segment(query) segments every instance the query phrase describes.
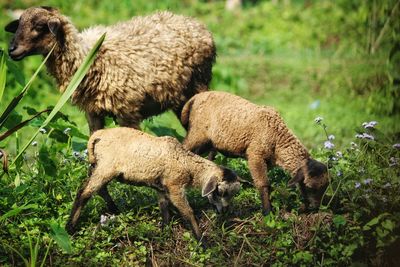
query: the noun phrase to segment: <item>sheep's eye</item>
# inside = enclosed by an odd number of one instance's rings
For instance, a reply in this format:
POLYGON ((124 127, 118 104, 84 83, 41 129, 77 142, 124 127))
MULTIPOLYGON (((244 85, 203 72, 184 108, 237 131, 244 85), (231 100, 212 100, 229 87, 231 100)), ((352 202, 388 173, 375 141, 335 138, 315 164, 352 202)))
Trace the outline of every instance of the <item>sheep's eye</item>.
POLYGON ((46 25, 41 23, 40 24, 36 24, 34 27, 34 30, 39 31, 43 31, 45 29, 46 25))

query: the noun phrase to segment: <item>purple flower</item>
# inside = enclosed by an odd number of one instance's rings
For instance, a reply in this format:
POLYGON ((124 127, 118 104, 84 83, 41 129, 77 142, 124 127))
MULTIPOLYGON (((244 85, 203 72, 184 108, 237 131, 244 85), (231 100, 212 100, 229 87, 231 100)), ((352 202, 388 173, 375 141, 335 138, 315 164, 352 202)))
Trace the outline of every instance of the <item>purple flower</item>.
POLYGON ((397 143, 392 146, 392 147, 396 149, 400 149, 400 143, 397 143))
POLYGON ((374 136, 371 135, 367 133, 363 133, 361 134, 356 134, 355 137, 361 139, 363 139, 374 140, 374 136))
POLYGON ((376 121, 371 121, 369 122, 365 122, 361 125, 366 129, 373 128, 375 128, 375 126, 379 123, 376 121))
POLYGON ((366 178, 368 179, 363 180, 363 183, 367 185, 368 184, 370 184, 373 180, 370 178, 366 178))
POLYGON ((324 143, 324 147, 327 149, 333 149, 334 148, 334 144, 333 143, 329 141, 325 141, 324 143))
POLYGON ((315 123, 319 124, 323 121, 323 117, 317 117, 314 119, 315 123))
POLYGON ((359 188, 361 185, 361 183, 357 182, 355 184, 355 188, 359 188))

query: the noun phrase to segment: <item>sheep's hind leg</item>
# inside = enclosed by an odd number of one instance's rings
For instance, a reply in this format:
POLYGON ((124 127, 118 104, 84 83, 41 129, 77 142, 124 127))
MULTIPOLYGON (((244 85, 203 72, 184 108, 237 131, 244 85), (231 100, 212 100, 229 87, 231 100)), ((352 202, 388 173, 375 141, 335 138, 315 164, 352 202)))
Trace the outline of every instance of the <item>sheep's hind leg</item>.
POLYGON ((80 216, 82 210, 87 203, 89 199, 112 179, 113 175, 106 173, 102 173, 101 171, 95 170, 91 176, 84 182, 84 184, 77 194, 72 208, 70 216, 65 228, 66 228, 67 232, 71 234, 75 232, 75 228, 78 220, 80 216))
POLYGON ((113 214, 117 214, 119 212, 118 208, 111 197, 111 196, 108 191, 107 186, 107 185, 102 186, 98 192, 98 193, 105 201, 106 202, 108 211, 113 214))
POLYGON ((262 203, 262 210, 264 215, 267 215, 271 210, 271 205, 269 197, 269 183, 267 175, 267 165, 262 157, 250 156, 249 155, 248 162, 248 166, 254 182, 255 186, 259 191, 262 203))

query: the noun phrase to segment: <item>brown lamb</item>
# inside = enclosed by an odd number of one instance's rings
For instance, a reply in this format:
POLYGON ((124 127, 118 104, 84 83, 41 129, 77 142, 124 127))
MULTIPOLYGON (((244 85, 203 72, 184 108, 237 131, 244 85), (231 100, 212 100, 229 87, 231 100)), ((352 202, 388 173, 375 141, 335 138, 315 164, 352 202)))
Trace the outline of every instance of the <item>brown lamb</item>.
POLYGON ((305 208, 309 209, 310 203, 313 208, 318 207, 328 182, 327 169, 324 164, 311 158, 307 150, 285 124, 278 112, 272 107, 256 105, 240 97, 227 93, 214 91, 197 94, 188 101, 182 110, 181 121, 188 131, 183 143, 184 147, 198 154, 212 150, 216 150, 228 156, 245 157, 248 162, 248 166, 256 187, 259 191, 261 196, 263 211, 266 215, 271 209, 269 197, 269 183, 267 175, 267 165, 277 165, 288 171, 292 177, 288 185, 293 186, 298 182, 305 201, 305 208))
POLYGON ((89 161, 92 166, 91 174, 77 195, 66 228, 70 233, 74 232, 79 217, 82 209, 92 195, 98 192, 105 200, 110 211, 116 212, 117 208, 107 190, 107 184, 115 178, 121 182, 132 184, 149 186, 157 190, 159 197, 159 203, 164 225, 168 223, 170 219, 168 208, 170 201, 178 209, 184 219, 189 222, 197 239, 201 240, 201 234, 198 224, 191 208, 188 203, 185 194, 186 187, 191 186, 202 188, 202 196, 205 197, 221 211, 227 208, 230 200, 238 191, 240 187, 236 174, 228 169, 218 166, 212 162, 184 149, 182 145, 173 137, 155 137, 131 128, 121 127, 95 131, 90 138, 88 144, 88 151, 89 161))
POLYGON ((104 128, 104 117, 108 115, 115 117, 121 126, 138 128, 141 120, 152 115, 159 114, 168 109, 172 109, 178 117, 185 102, 196 93, 208 90, 216 54, 216 48, 211 34, 204 25, 191 18, 166 12, 159 12, 151 15, 134 17, 130 20, 110 26, 95 26, 79 32, 68 18, 52 7, 33 7, 25 10, 19 19, 11 22, 5 27, 6 31, 15 33, 9 47, 10 58, 20 60, 27 56, 36 54, 47 55, 55 44, 55 49, 46 63, 49 72, 56 80, 61 92, 65 90, 75 72, 89 51, 102 34, 106 32, 106 37, 93 64, 82 82, 72 96, 72 102, 86 112, 91 133, 98 129, 104 128))

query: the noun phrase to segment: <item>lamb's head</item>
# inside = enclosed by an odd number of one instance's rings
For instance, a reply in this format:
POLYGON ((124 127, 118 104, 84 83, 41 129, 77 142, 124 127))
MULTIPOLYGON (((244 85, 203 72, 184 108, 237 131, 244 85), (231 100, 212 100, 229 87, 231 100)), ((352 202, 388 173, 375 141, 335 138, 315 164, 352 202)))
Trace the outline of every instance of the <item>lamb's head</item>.
POLYGON ((326 165, 320 162, 310 158, 307 161, 305 165, 298 170, 296 176, 288 182, 288 186, 294 186, 298 183, 300 186, 301 191, 306 203, 306 208, 309 204, 310 209, 315 209, 319 207, 323 195, 328 185, 328 173, 326 165))
POLYGON ((240 184, 238 180, 236 173, 229 169, 225 168, 221 168, 221 177, 216 176, 218 175, 211 176, 202 189, 202 197, 208 197, 210 203, 214 205, 218 212, 225 212, 227 209, 232 198, 240 189, 240 184))
POLYGON ((63 37, 61 31, 59 30, 61 25, 59 10, 49 7, 33 7, 25 10, 19 19, 13 21, 6 25, 5 30, 8 32, 15 33, 9 47, 9 55, 14 60, 20 60, 27 56, 40 54, 45 56, 51 49, 56 41, 60 41, 63 37))

